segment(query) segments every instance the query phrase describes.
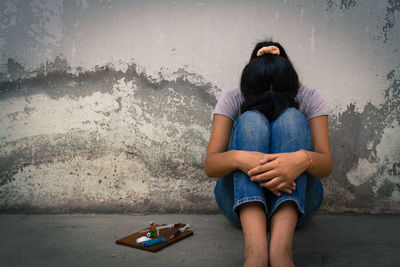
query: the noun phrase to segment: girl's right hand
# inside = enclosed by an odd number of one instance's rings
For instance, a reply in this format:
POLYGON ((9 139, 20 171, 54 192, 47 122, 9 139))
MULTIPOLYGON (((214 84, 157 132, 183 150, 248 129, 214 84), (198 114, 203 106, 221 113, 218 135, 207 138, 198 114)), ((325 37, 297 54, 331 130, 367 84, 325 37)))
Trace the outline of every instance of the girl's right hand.
POLYGON ((260 152, 250 151, 236 150, 235 153, 235 158, 236 164, 238 169, 247 174, 250 170, 260 165, 260 161, 264 159, 267 155, 267 154, 260 152))
MULTIPOLYGON (((248 151, 237 150, 235 155, 235 159, 237 163, 237 168, 247 174, 250 170, 254 168, 267 163, 276 159, 278 155, 272 154, 268 154, 260 152, 248 151)), ((294 190, 296 189, 296 184, 297 183, 293 182, 286 187, 283 187, 279 190, 271 190, 272 193, 279 196, 280 192, 279 191, 290 194, 294 190)))

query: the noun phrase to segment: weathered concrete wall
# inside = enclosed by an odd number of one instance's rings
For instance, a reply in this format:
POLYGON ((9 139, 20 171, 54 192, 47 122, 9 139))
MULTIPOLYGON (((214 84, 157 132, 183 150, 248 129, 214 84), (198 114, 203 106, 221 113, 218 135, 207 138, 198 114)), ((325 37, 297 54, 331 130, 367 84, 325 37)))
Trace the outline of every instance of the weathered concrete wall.
POLYGON ((0 210, 79 211, 152 211, 185 212, 190 211, 211 212, 217 210, 212 191, 215 181, 206 177, 202 167, 211 126, 212 110, 222 90, 237 86, 241 71, 256 41, 269 37, 281 42, 286 48, 300 75, 302 82, 321 90, 330 106, 330 128, 335 164, 335 172, 324 180, 326 199, 322 210, 336 212, 348 211, 400 213, 400 130, 399 121, 400 21, 400 1, 363 1, 351 0, 331 1, 110 1, 47 1, 43 0, 27 1, 0 1, 0 210))

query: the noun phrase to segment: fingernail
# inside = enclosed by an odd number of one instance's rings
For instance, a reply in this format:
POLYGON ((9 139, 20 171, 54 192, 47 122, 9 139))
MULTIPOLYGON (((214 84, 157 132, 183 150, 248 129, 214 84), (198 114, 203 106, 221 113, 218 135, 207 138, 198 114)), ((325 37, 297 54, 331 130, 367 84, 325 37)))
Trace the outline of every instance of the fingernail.
POLYGON ((292 192, 292 190, 289 190, 288 193, 291 194, 292 192))

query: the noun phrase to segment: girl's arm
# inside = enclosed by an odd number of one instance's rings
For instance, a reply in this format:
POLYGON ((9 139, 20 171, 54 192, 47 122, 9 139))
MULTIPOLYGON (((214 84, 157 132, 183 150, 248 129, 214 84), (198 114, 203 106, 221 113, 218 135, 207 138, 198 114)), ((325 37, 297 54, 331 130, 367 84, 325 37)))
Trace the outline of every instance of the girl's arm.
POLYGON ((298 151, 289 153, 267 154, 264 159, 260 161, 258 166, 250 170, 248 174, 253 181, 260 183, 260 185, 267 188, 274 193, 279 195, 279 191, 289 186, 302 172, 306 171, 315 177, 323 178, 327 176, 332 172, 333 164, 330 145, 328 125, 328 116, 320 116, 309 120, 314 151, 315 152, 307 151, 308 156, 304 151, 298 151), (312 168, 310 165, 310 160, 309 155, 312 161, 312 168))
POLYGON ((254 152, 235 150, 227 151, 233 126, 233 120, 223 115, 215 114, 213 118, 213 122, 211 134, 204 165, 206 174, 210 177, 222 177, 227 175, 233 171, 239 169, 246 173, 251 169, 259 165, 259 162, 266 154, 259 152, 254 152))
POLYGON ((329 134, 328 125, 328 116, 318 116, 320 117, 313 118, 309 120, 313 144, 314 152, 308 151, 313 163, 312 168, 306 171, 315 177, 321 178, 329 176, 333 169, 333 161, 331 151, 329 134))

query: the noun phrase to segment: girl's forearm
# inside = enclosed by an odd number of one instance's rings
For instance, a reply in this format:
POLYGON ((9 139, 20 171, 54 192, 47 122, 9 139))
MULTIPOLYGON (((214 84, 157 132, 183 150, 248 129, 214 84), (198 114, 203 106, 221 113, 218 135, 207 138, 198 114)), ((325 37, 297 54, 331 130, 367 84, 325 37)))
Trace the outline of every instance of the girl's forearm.
POLYGON ((223 177, 229 174, 235 170, 237 169, 236 157, 236 151, 234 150, 224 152, 220 153, 214 153, 206 156, 204 166, 207 176, 215 178, 223 177))
MULTIPOLYGON (((308 151, 307 150, 308 155, 310 155, 312 162, 312 167, 307 169, 306 171, 310 174, 315 177, 320 178, 326 177, 330 175, 333 169, 333 161, 331 156, 327 154, 323 153, 308 151)), ((311 161, 310 160, 306 154, 305 156, 307 161, 311 161)))
MULTIPOLYGON (((238 169, 245 169, 240 159, 246 155, 238 155, 241 153, 245 153, 245 151, 235 150, 231 150, 224 152, 211 154, 207 155, 205 161, 204 166, 207 176, 215 178, 223 177, 238 169)), ((312 166, 310 169, 310 160, 305 152, 298 151, 299 155, 303 157, 304 162, 302 166, 308 165, 306 171, 314 177, 321 178, 329 176, 332 171, 333 167, 333 161, 330 155, 323 153, 317 152, 307 151, 308 155, 310 155, 312 162, 312 166)))

